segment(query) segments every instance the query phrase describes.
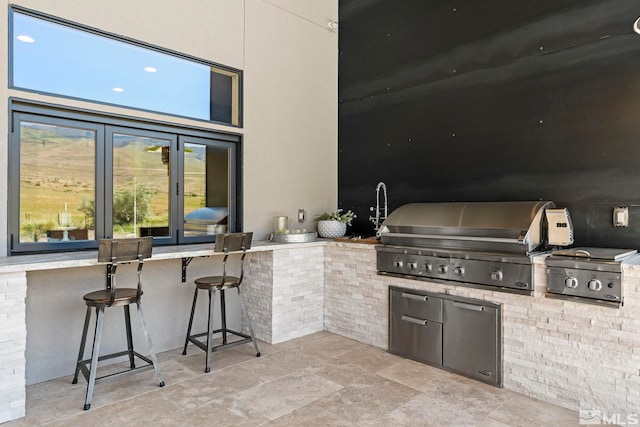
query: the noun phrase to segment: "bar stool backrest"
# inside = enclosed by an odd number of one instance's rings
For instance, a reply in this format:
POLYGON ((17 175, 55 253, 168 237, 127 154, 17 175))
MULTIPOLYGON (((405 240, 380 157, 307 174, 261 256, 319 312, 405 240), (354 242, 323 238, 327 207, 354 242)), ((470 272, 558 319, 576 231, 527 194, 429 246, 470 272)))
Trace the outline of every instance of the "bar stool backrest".
POLYGON ((227 274, 227 262, 230 253, 234 253, 242 252, 240 259, 240 273, 237 279, 235 286, 239 286, 242 282, 244 275, 244 262, 247 250, 251 248, 252 237, 253 233, 251 232, 244 233, 237 233, 217 234, 214 248, 214 252, 224 252, 223 263, 223 271, 222 280, 219 286, 224 287, 229 277, 227 274))
POLYGON ((237 233, 217 234, 214 248, 214 252, 225 252, 227 253, 232 252, 245 251, 251 248, 252 238, 253 232, 247 232, 245 233, 237 233))
POLYGON ((98 251, 98 262, 104 262, 109 263, 107 266, 107 273, 106 286, 110 296, 109 301, 106 305, 109 307, 113 305, 116 295, 116 271, 118 263, 125 263, 133 261, 138 261, 137 274, 137 284, 136 301, 139 302, 142 295, 142 271, 144 259, 152 257, 153 237, 149 237, 114 239, 100 239, 98 251))
POLYGON ((100 239, 98 251, 98 262, 106 262, 115 263, 126 262, 150 258, 152 254, 153 241, 153 237, 149 237, 114 239, 100 239))

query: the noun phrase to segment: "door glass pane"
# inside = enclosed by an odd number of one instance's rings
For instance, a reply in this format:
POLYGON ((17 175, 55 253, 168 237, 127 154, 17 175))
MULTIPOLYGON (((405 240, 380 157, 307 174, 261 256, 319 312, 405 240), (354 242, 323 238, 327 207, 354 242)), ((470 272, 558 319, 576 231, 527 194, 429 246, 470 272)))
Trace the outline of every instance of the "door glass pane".
POLYGON ((155 236, 153 237, 170 236, 170 211, 169 194, 171 161, 170 150, 170 140, 119 133, 113 133, 113 237, 155 236))
POLYGON ((184 150, 184 236, 209 235, 228 232, 229 201, 229 149, 205 144, 187 143, 184 150))
POLYGON ((93 130, 23 121, 20 124, 20 242, 64 242, 72 240, 86 240, 95 238, 95 168, 96 134, 93 130))

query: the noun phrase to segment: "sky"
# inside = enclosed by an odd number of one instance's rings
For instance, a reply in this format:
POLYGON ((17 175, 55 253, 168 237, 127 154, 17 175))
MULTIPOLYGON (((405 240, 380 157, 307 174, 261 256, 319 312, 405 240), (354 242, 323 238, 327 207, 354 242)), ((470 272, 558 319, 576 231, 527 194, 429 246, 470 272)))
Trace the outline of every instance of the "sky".
POLYGON ((210 120, 210 79, 211 67, 174 56, 22 14, 14 11, 12 40, 13 56, 13 86, 31 90, 161 112, 200 119, 210 120), (33 42, 20 41, 21 36, 28 36, 33 42), (156 72, 144 71, 151 66, 156 72), (123 91, 113 91, 118 87, 123 91))

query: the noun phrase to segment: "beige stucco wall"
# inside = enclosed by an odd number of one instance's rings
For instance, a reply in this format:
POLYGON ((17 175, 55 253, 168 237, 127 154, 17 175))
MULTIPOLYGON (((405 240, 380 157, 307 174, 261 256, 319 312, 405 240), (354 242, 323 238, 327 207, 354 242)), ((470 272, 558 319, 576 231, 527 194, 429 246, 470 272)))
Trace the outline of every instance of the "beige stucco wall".
MULTIPOLYGON (((244 70, 244 125, 242 129, 211 124, 204 127, 243 133, 243 175, 244 229, 254 231, 256 238, 263 239, 271 230, 271 217, 277 215, 295 217, 299 208, 306 209, 308 218, 322 211, 337 208, 337 89, 338 33, 327 28, 327 21, 337 20, 338 0, 306 0, 302 2, 290 0, 194 0, 186 4, 172 0, 57 0, 17 0, 4 3, 0 9, 0 23, 8 23, 8 4, 16 4, 106 31, 244 70)), ((7 179, 8 97, 15 97, 166 121, 202 127, 202 122, 35 94, 8 89, 8 31, 0 33, 0 55, 4 69, 0 74, 0 171, 0 219, 0 256, 6 255, 8 245, 6 216, 7 196, 7 179)), ((311 228, 313 224, 308 220, 304 227, 311 228)))

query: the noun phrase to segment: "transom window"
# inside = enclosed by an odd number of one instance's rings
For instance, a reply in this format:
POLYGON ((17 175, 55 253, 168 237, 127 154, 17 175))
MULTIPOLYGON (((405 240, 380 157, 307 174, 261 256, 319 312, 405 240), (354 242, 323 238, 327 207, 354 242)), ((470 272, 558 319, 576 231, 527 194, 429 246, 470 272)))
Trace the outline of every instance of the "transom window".
POLYGON ((12 125, 10 142, 9 195, 10 199, 9 220, 11 253, 69 250, 97 247, 97 238, 153 236, 156 244, 174 244, 213 241, 216 233, 234 231, 239 228, 239 209, 237 205, 239 136, 216 132, 183 128, 40 106, 14 101, 12 105, 12 125))
POLYGON ((239 126, 241 125, 241 71, 127 39, 18 7, 12 6, 11 13, 10 54, 11 58, 10 87, 123 106, 239 126))

